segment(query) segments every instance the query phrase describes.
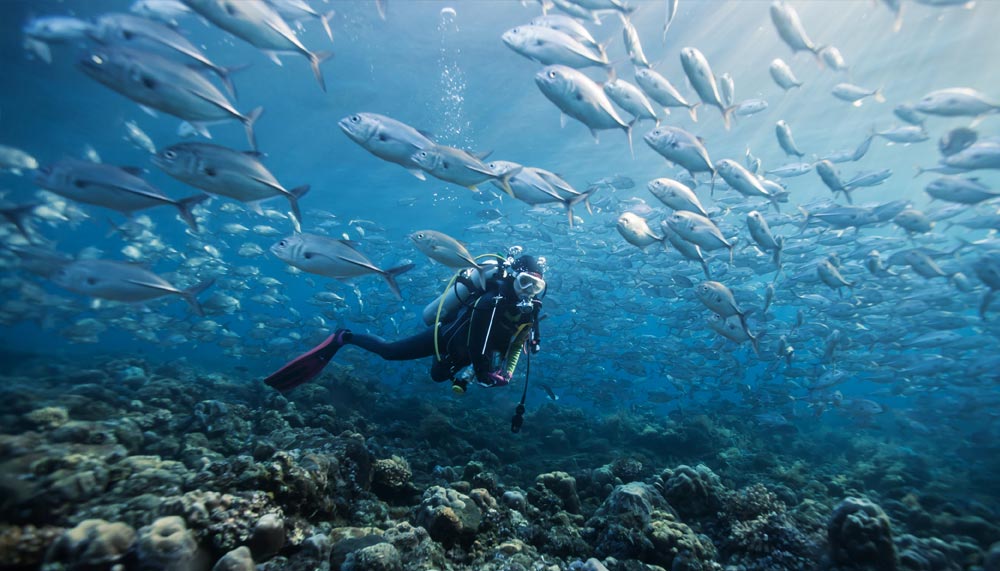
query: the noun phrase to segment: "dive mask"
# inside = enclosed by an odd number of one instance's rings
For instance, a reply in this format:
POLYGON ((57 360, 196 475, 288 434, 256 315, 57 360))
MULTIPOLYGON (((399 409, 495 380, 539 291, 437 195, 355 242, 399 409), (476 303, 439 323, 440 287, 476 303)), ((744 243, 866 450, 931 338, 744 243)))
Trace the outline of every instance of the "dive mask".
POLYGON ((540 297, 544 292, 546 288, 545 280, 538 274, 533 272, 519 272, 514 281, 514 289, 520 299, 530 299, 540 297))

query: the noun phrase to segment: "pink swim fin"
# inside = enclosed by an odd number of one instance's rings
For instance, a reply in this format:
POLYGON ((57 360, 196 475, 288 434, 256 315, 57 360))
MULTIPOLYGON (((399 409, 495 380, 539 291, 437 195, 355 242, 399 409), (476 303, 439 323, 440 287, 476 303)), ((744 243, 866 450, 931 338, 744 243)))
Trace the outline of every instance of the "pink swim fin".
POLYGON ((321 343, 306 353, 296 358, 268 377, 263 381, 268 385, 283 393, 287 392, 309 381, 318 376, 340 348, 344 345, 344 336, 349 331, 342 329, 337 331, 321 343))

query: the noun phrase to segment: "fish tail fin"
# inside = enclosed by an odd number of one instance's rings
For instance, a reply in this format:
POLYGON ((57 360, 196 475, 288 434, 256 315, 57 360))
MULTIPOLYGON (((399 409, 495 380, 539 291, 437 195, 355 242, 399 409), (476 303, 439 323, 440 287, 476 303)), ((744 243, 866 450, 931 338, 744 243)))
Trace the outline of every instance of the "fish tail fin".
POLYGON ((697 108, 701 105, 700 101, 699 103, 695 103, 688 106, 687 107, 692 120, 695 124, 698 120, 697 115, 697 108))
POLYGON ((735 246, 735 244, 731 244, 733 245, 728 246, 729 252, 729 262, 730 266, 732 266, 734 262, 735 246))
POLYGON ((523 167, 518 167, 506 173, 500 177, 499 181, 503 190, 510 196, 515 199, 516 197, 510 185, 510 179, 515 176, 523 170, 523 167))
POLYGON ((783 250, 784 242, 784 238, 781 236, 777 236, 775 240, 777 247, 774 252, 773 256, 773 260, 780 272, 781 266, 781 255, 783 250))
POLYGON ((387 0, 375 0, 376 8, 380 18, 382 21, 386 21, 387 17, 387 5, 386 7, 387 0))
POLYGON ((805 218, 800 228, 799 234, 801 235, 806 230, 813 215, 802 206, 798 206, 798 210, 803 214, 805 218))
POLYGON ((31 239, 28 233, 25 220, 40 203, 32 203, 8 208, 0 209, 0 214, 9 222, 14 225, 23 236, 31 242, 31 239))
POLYGON ((706 277, 706 279, 711 280, 710 269, 708 264, 706 260, 702 259, 701 261, 701 265, 704 273, 706 277))
POLYGON ((200 194, 179 200, 175 203, 178 209, 181 217, 195 232, 200 231, 191 209, 198 204, 209 199, 211 195, 205 194, 200 194))
POLYGON ((330 20, 335 16, 336 12, 335 10, 330 10, 330 11, 320 16, 320 20, 323 27, 330 41, 334 42, 333 35, 330 25, 330 20))
POLYGON ((329 59, 334 55, 333 52, 327 51, 323 51, 321 52, 309 52, 308 56, 313 73, 323 92, 327 91, 324 77, 320 68, 320 64, 329 59))
POLYGON ((414 268, 416 264, 410 263, 385 270, 380 273, 387 283, 390 289, 398 299, 402 299, 401 291, 395 278, 399 275, 408 271, 414 268))
POLYGON ((227 67, 216 66, 211 69, 219 78, 228 93, 232 96, 234 100, 238 99, 237 91, 231 79, 232 74, 242 71, 250 67, 251 64, 244 64, 240 65, 227 67))
POLYGON ((204 317, 204 312, 200 304, 197 299, 197 296, 215 283, 215 278, 211 278, 195 285, 180 292, 183 297, 191 306, 198 316, 204 317))
POLYGON ((779 214, 781 213, 780 209, 780 205, 777 196, 771 195, 770 200, 771 204, 773 205, 777 213, 779 214))
POLYGON ((257 151, 257 146, 254 130, 254 125, 263 113, 264 111, 263 107, 257 107, 242 119, 245 127, 247 138, 252 150, 257 151))
POLYGON ((574 223, 573 218, 573 207, 583 202, 587 205, 588 211, 592 213, 591 207, 589 201, 589 196, 597 189, 592 189, 585 192, 564 201, 563 203, 567 210, 569 227, 572 228, 574 223))
POLYGON ((755 354, 759 356, 760 354, 759 337, 752 334, 747 328, 746 333, 751 343, 752 348, 755 354))
POLYGON ((627 137, 628 145, 631 155, 633 159, 635 158, 634 151, 632 133, 633 135, 633 126, 634 122, 626 125, 624 129, 627 137))
POLYGON ((290 190, 287 196, 293 215, 300 225, 301 224, 302 218, 298 201, 301 198, 310 190, 311 186, 307 184, 290 190))
POLYGON ((737 106, 733 105, 723 109, 722 112, 724 123, 725 128, 727 131, 731 129, 733 113, 737 106))
POLYGON ((876 89, 873 95, 874 101, 881 103, 885 103, 886 99, 883 93, 883 88, 879 87, 881 88, 876 89))
POLYGON ((979 315, 984 322, 986 319, 985 313, 988 307, 991 302, 996 290, 990 289, 984 295, 979 307, 979 315))

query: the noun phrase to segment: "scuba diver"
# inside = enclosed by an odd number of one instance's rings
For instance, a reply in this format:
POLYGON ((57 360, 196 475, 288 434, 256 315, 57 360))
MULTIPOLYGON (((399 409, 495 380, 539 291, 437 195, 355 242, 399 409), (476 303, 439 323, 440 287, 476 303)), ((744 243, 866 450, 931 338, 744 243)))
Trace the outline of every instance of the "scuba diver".
POLYGON ((434 356, 430 377, 436 382, 451 380, 453 392, 464 393, 470 380, 459 373, 471 364, 477 384, 487 387, 508 386, 523 350, 538 353, 540 345, 538 321, 546 284, 543 278, 545 259, 522 254, 523 248, 513 246, 505 257, 496 254, 476 267, 462 270, 453 277, 444 293, 425 307, 422 318, 429 329, 392 343, 374 335, 339 329, 313 349, 293 360, 265 379, 266 384, 284 393, 316 377, 342 346, 353 345, 377 354, 386 360, 409 360, 434 356))

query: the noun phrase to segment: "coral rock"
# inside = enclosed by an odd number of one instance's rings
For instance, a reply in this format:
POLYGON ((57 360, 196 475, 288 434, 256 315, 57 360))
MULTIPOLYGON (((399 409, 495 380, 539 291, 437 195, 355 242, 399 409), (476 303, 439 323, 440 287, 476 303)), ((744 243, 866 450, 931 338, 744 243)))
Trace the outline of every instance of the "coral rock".
POLYGON ((482 515, 472 498, 456 491, 438 486, 433 486, 426 491, 416 514, 416 522, 425 528, 434 540, 449 546, 457 542, 469 542, 478 531, 482 515))
POLYGON ((46 407, 34 410, 24 415, 24 420, 34 427, 42 429, 50 429, 59 427, 65 424, 69 421, 69 415, 66 409, 62 407, 46 407))
POLYGON ((135 541, 136 533, 132 527, 123 523, 111 523, 97 518, 83 521, 75 527, 67 531, 54 542, 49 549, 45 559, 47 563, 64 563, 69 568, 85 568, 95 566, 109 566, 119 561, 126 553, 135 541))
POLYGON ((576 480, 566 472, 557 471, 540 475, 536 477, 535 486, 538 491, 548 491, 555 495, 560 501, 562 508, 571 513, 579 513, 581 506, 580 500, 576 488, 576 480))
POLYGON ((203 554, 200 550, 192 532, 188 530, 183 519, 178 516, 167 516, 156 520, 151 524, 140 529, 137 553, 141 564, 146 569, 162 571, 195 571, 208 568, 203 554))
POLYGON ((890 520, 879 506, 867 499, 849 497, 843 501, 834 509, 828 524, 828 536, 833 563, 856 569, 869 569, 881 571, 891 571, 896 569, 896 554, 890 520))
POLYGON ((255 564, 249 548, 244 545, 229 552, 225 555, 213 566, 212 571, 255 571, 255 564))
POLYGON ((682 516, 687 517, 715 514, 728 493, 716 474, 706 466, 700 464, 694 468, 682 465, 673 470, 665 470, 661 475, 657 477, 656 486, 674 509, 682 516))
POLYGON ((706 538, 697 536, 692 529, 685 524, 675 520, 669 515, 661 519, 657 519, 651 522, 646 534, 652 543, 652 550, 642 559, 650 563, 662 566, 668 569, 681 569, 692 570, 704 568, 702 563, 709 563, 715 558, 716 554, 713 544, 706 538))
POLYGON ((402 560, 399 552, 392 544, 383 542, 360 549, 350 554, 341 568, 344 571, 398 571, 402 569, 402 560))
POLYGON ((285 544, 285 534, 284 521, 280 514, 271 513, 263 516, 257 521, 249 540, 249 546, 255 558, 260 561, 264 561, 277 554, 285 544))

